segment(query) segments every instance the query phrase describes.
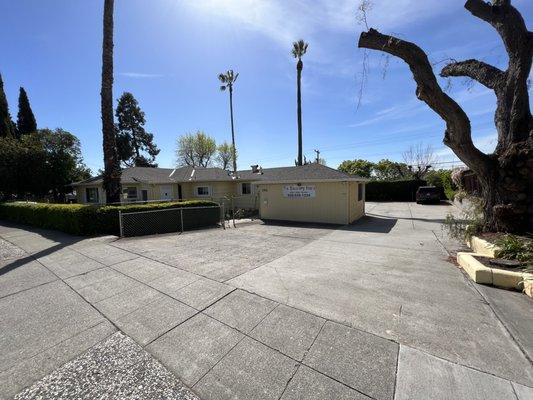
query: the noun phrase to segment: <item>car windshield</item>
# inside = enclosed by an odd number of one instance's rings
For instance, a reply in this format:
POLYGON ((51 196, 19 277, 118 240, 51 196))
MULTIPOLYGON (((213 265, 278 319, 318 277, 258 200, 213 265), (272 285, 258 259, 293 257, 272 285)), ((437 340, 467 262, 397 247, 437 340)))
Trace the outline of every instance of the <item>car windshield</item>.
POLYGON ((421 187, 417 190, 419 190, 419 193, 425 194, 426 193, 437 193, 438 191, 436 187, 421 187))

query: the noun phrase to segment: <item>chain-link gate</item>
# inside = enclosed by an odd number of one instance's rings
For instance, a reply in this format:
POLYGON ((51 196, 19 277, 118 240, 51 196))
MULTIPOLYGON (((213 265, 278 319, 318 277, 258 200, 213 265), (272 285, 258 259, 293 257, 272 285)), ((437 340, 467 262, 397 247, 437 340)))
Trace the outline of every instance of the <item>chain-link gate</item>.
POLYGON ((223 206, 217 205, 215 206, 174 208, 155 210, 128 212, 119 212, 120 237, 126 237, 147 235, 176 232, 182 232, 188 230, 216 225, 220 223, 224 216, 223 206))

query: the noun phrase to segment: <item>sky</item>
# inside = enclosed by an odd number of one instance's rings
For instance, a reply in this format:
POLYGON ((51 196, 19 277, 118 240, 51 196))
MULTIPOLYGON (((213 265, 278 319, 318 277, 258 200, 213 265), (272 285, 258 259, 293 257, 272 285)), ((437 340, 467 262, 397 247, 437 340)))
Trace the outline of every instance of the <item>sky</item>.
MULTIPOLYGON (((115 0, 114 101, 125 91, 132 92, 146 114, 146 129, 153 133, 161 152, 157 158, 160 167, 176 166, 176 140, 180 135, 201 130, 214 137, 218 143, 231 140, 228 93, 219 91, 218 74, 231 68, 240 74, 234 90, 235 127, 239 169, 246 169, 253 164, 269 167, 294 165, 297 153, 296 92, 296 63, 291 54, 292 42, 302 38, 310 44, 303 61, 302 95, 304 155, 313 159, 317 148, 329 166, 336 168, 343 160, 360 158, 375 161, 385 158, 401 161, 403 152, 413 145, 433 146, 440 167, 451 167, 459 161, 442 143, 444 122, 415 96, 415 85, 408 67, 401 61, 374 51, 357 49, 357 39, 365 27, 356 19, 357 0, 115 0), (364 64, 368 72, 363 80, 364 64)), ((103 166, 100 106, 102 22, 103 0, 0 0, 2 51, 0 66, 12 116, 16 117, 19 86, 27 91, 39 128, 64 128, 80 138, 85 163, 95 172, 103 166)), ((500 39, 491 26, 469 14, 463 7, 464 0, 375 0, 367 16, 368 26, 416 43, 424 49, 438 72, 449 58, 459 60, 476 58, 506 69, 507 58, 500 39)), ((483 151, 491 152, 497 143, 494 122, 495 95, 489 90, 458 77, 448 81, 439 78, 450 94, 466 111, 472 122, 474 143, 483 151)), ((513 4, 521 11, 529 28, 533 30, 533 1, 514 0, 513 4)))

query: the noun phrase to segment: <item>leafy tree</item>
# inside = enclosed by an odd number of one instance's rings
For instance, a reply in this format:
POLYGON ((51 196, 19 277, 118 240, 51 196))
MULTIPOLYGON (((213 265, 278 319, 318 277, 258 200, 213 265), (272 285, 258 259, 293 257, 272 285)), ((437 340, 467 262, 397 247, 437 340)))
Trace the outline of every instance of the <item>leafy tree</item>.
POLYGON ((41 198, 50 194, 56 202, 63 200, 69 184, 90 177, 90 170, 84 165, 81 153, 79 140, 72 134, 61 129, 54 130, 43 129, 23 136, 18 140, 12 137, 0 138, 0 174, 2 178, 0 182, 0 197, 8 198, 15 195, 22 199, 28 196, 35 198, 41 198))
POLYGON ((17 129, 19 137, 36 131, 37 129, 37 125, 35 117, 31 108, 27 94, 24 88, 20 87, 19 97, 18 104, 19 108, 17 118, 17 129))
POLYGON ((134 166, 151 167, 156 167, 155 158, 160 152, 153 140, 153 134, 146 132, 144 127, 145 121, 145 115, 139 106, 137 101, 131 93, 125 92, 119 99, 116 111, 117 122, 117 139, 116 137, 118 155, 121 162, 128 167, 134 166), (146 152, 147 156, 140 153, 146 152))
POLYGON ((299 61, 297 61, 297 116, 298 128, 298 156, 297 161, 298 165, 303 165, 303 149, 302 126, 302 121, 301 98, 301 76, 303 68, 303 64, 302 59, 306 52, 308 47, 308 43, 304 42, 304 40, 300 40, 293 43, 292 56, 299 61))
POLYGON ((233 86, 237 79, 239 75, 237 72, 235 75, 233 70, 229 70, 225 73, 221 73, 218 77, 221 83, 220 90, 224 92, 227 88, 229 92, 230 104, 230 117, 231 121, 232 141, 233 154, 232 161, 234 174, 237 170, 237 155, 235 141, 234 123, 233 110, 233 86))
POLYGON ((4 90, 3 81, 0 73, 0 138, 7 137, 16 137, 16 127, 14 123, 11 118, 9 111, 7 99, 4 90))
POLYGON ((426 53, 418 45, 393 36, 383 34, 372 28, 362 33, 359 39, 358 47, 382 51, 400 58, 408 64, 417 85, 416 96, 442 118, 446 125, 442 141, 478 176, 482 189, 483 215, 483 229, 487 231, 507 231, 520 233, 529 230, 533 222, 533 197, 530 192, 533 182, 531 167, 533 160, 533 142, 531 138, 533 123, 529 101, 528 86, 533 57, 533 32, 529 31, 522 15, 512 4, 512 0, 466 0, 464 8, 475 17, 491 26, 500 36, 508 56, 508 63, 505 71, 476 59, 460 61, 453 60, 440 71, 440 77, 465 77, 478 82, 496 94, 497 102, 494 121, 498 136, 498 142, 492 154, 483 153, 473 144, 471 123, 466 113, 458 103, 445 93, 438 81, 426 53))
POLYGON ((410 171, 405 163, 397 162, 386 159, 382 159, 373 166, 374 177, 376 180, 391 181, 403 179, 411 177, 410 171))
POLYGON ((226 142, 224 142, 224 143, 218 146, 217 151, 217 157, 216 157, 218 165, 223 169, 226 170, 229 166, 232 163, 233 159, 234 150, 232 146, 226 142))
POLYGON ((211 165, 211 161, 216 152, 217 148, 215 140, 211 137, 201 131, 198 131, 194 134, 188 133, 178 138, 176 151, 177 163, 182 166, 184 165, 196 167, 207 167, 211 165))
POLYGON ((425 179, 428 184, 442 189, 448 199, 453 200, 457 187, 452 180, 452 170, 442 169, 437 170, 431 170, 426 174, 425 179))
POLYGON ((361 159, 357 159, 355 160, 345 160, 339 165, 338 170, 343 172, 365 178, 370 178, 374 167, 373 163, 369 161, 361 159))
POLYGON ((104 0, 103 30, 102 61, 101 107, 102 130, 103 140, 104 166, 103 185, 106 192, 106 199, 108 203, 120 202, 120 195, 121 191, 120 180, 121 175, 120 162, 118 158, 113 111, 113 27, 114 23, 113 18, 114 0, 104 0))

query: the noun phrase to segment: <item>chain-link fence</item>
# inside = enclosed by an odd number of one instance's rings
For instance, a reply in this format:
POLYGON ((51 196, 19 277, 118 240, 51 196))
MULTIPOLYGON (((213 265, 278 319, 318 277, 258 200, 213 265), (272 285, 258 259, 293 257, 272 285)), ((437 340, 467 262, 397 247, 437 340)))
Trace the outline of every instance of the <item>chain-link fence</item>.
POLYGON ((187 207, 153 210, 130 212, 119 212, 120 236, 125 237, 148 235, 165 233, 178 232, 211 226, 215 226, 223 222, 224 214, 224 205, 217 205, 215 206, 193 207, 187 207))

